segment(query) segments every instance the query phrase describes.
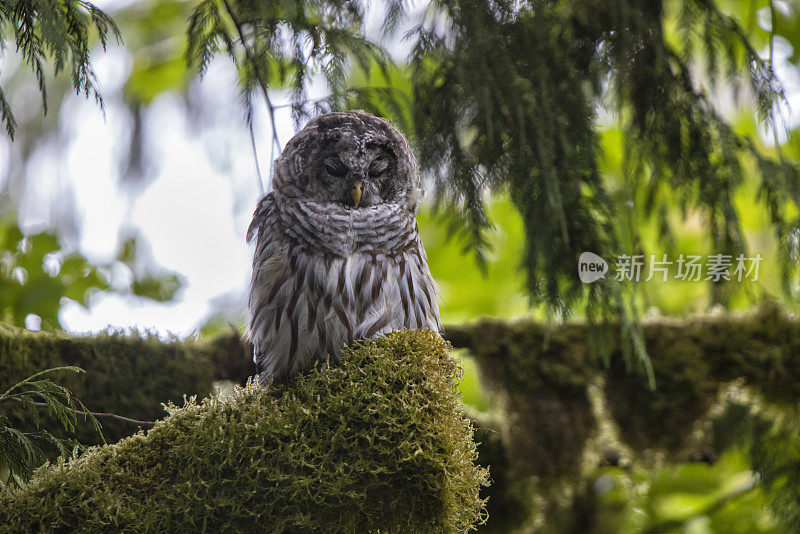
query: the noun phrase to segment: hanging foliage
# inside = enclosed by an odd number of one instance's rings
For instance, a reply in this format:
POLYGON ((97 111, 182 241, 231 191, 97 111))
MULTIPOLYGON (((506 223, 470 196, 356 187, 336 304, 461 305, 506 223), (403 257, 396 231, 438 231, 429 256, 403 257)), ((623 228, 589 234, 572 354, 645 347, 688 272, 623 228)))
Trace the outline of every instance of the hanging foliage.
MULTIPOLYGON (((42 99, 43 110, 47 112, 47 83, 46 64, 51 61, 55 75, 65 70, 69 71, 72 84, 76 92, 92 98, 102 107, 102 100, 89 56, 93 43, 91 36, 94 30, 104 50, 110 36, 121 41, 121 35, 114 21, 104 12, 88 1, 82 0, 7 0, 0 3, 0 42, 4 42, 6 37, 13 36, 17 51, 33 71, 42 99)), ((16 124, 10 103, 0 86, 0 116, 9 135, 13 140, 16 124)))

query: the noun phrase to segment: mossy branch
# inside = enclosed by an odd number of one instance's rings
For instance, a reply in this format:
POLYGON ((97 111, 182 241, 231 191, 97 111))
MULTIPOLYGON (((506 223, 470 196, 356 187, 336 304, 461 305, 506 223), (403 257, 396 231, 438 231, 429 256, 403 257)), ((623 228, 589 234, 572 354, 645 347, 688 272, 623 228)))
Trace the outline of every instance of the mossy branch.
MULTIPOLYGON (((126 419, 103 417, 103 432, 111 443, 134 432, 137 424, 145 426, 164 415, 162 403, 180 402, 184 395, 204 397, 211 393, 214 380, 229 380, 242 385, 256 370, 238 332, 225 333, 211 340, 163 340, 155 336, 134 332, 125 334, 111 332, 89 337, 74 337, 42 332, 35 333, 0 324, 0 375, 13 384, 43 369, 62 366, 74 366, 87 370, 85 374, 64 376, 62 384, 99 414, 116 414, 126 419)), ((91 426, 78 421, 75 438, 82 443, 96 444, 100 441, 91 426)), ((15 428, 35 430, 34 421, 23 413, 12 410, 9 415, 15 428)), ((42 413, 42 427, 55 431, 60 425, 57 419, 42 413)))
POLYGON ((212 396, 198 403, 191 399, 183 407, 169 406, 170 414, 152 429, 39 470, 24 488, 0 494, 0 532, 51 530, 191 531, 282 532, 466 532, 484 519, 484 503, 478 492, 488 481, 487 471, 477 465, 473 430, 460 405, 457 387, 461 372, 444 341, 431 331, 404 331, 346 350, 341 365, 322 367, 285 384, 238 388, 229 396, 212 396))

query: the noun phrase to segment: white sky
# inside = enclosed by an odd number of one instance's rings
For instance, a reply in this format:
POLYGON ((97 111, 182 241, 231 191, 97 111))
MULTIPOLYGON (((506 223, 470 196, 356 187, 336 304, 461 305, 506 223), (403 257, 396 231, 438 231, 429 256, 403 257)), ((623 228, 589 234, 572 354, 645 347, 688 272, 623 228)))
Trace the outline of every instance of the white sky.
MULTIPOLYGON (((244 313, 246 289, 249 281, 251 252, 245 241, 246 228, 259 195, 252 153, 231 68, 219 61, 202 86, 203 98, 216 99, 230 120, 200 133, 187 123, 183 104, 173 95, 163 95, 153 102, 146 114, 147 139, 156 144, 152 153, 157 171, 146 188, 131 195, 118 181, 118 163, 114 155, 127 144, 118 122, 128 119, 113 107, 107 109, 105 121, 93 103, 77 99, 65 111, 64 121, 77 125, 68 154, 66 171, 81 221, 80 250, 93 261, 106 262, 112 260, 127 229, 136 231, 157 264, 182 276, 185 284, 173 302, 162 304, 131 296, 100 294, 93 298, 89 311, 72 302, 63 307, 61 318, 67 330, 83 332, 100 330, 110 324, 115 327, 134 327, 184 335, 191 333, 216 311, 211 302, 226 295, 240 299, 240 312, 244 313), (217 140, 230 144, 231 152, 209 150, 217 140)), ((293 132, 290 118, 281 114, 278 126, 282 139, 288 139, 293 132)), ((95 63, 101 83, 114 58, 99 56, 95 63)), ((269 152, 262 148, 260 152, 262 171, 267 178, 269 152)), ((257 133, 260 148, 266 146, 267 132, 261 127, 257 133)))

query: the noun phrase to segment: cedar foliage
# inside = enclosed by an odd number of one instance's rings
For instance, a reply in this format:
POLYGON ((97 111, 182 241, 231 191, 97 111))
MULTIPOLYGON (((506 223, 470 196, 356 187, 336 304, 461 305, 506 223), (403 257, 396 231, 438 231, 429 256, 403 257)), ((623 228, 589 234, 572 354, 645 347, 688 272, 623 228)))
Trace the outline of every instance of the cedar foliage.
MULTIPOLYGON (((482 191, 508 192, 524 220, 527 244, 525 260, 533 303, 542 303, 555 312, 567 314, 575 302, 588 294, 590 307, 620 304, 610 286, 595 294, 579 282, 575 270, 577 256, 588 249, 608 258, 619 255, 618 220, 620 213, 598 171, 596 110, 601 107, 620 116, 625 131, 626 167, 631 192, 624 198, 644 207, 645 214, 664 216, 676 192, 681 209, 702 208, 715 252, 732 254, 744 248, 738 213, 731 198, 745 176, 739 157, 750 157, 761 163, 762 191, 780 238, 786 240, 786 204, 799 200, 792 193, 800 182, 795 164, 767 160, 748 139, 740 138, 716 111, 701 82, 689 69, 704 59, 710 66, 706 72, 714 82, 721 77, 736 90, 748 90, 758 104, 758 114, 766 127, 775 128, 774 105, 784 97, 770 61, 760 58, 736 20, 721 13, 715 2, 700 0, 674 2, 581 0, 576 2, 495 2, 455 0, 436 2, 447 23, 420 24, 412 60, 415 76, 415 121, 421 164, 436 177, 437 199, 448 198, 460 207, 477 251, 482 249, 482 232, 488 225, 483 210, 482 191), (681 45, 667 43, 664 28, 668 5, 681 9, 681 45)), ((672 236, 666 219, 659 231, 664 241, 672 236)))
MULTIPOLYGON (((433 180, 435 205, 446 208, 455 233, 462 234, 481 260, 487 251, 486 231, 492 226, 485 213, 485 193, 508 194, 523 217, 526 234, 525 265, 531 299, 557 316, 567 316, 577 302, 588 299, 588 318, 617 316, 637 342, 629 317, 636 319, 625 289, 613 280, 586 286, 579 282, 575 266, 579 253, 589 250, 606 257, 641 251, 638 238, 620 240, 622 202, 634 202, 648 216, 661 217, 660 238, 668 244, 673 234, 664 216, 672 206, 703 211, 715 253, 736 254, 745 248, 733 195, 744 179, 744 162, 755 163, 761 175, 759 199, 767 207, 785 258, 790 256, 800 190, 800 178, 794 163, 765 156, 752 140, 738 135, 716 109, 708 92, 722 85, 754 100, 761 123, 771 131, 779 127, 775 109, 784 97, 770 58, 760 57, 743 26, 711 0, 601 2, 596 0, 515 2, 480 0, 438 0, 429 4, 419 19, 411 19, 403 2, 390 2, 384 35, 401 24, 412 27, 406 36, 412 48, 406 69, 394 69, 377 44, 362 36, 366 3, 355 1, 260 2, 253 0, 202 0, 190 23, 188 57, 202 72, 215 51, 223 47, 239 68, 249 110, 250 89, 257 84, 264 90, 291 87, 294 115, 358 106, 394 118, 413 141, 423 170, 433 180), (619 116, 625 132, 625 191, 615 200, 598 170, 597 109, 602 108, 619 116), (310 74, 323 72, 332 91, 327 99, 310 101, 305 91, 310 74), (680 42, 669 42, 664 27, 669 10, 679 10, 680 42), (380 70, 387 87, 368 77, 368 84, 357 83, 370 68, 380 70), (411 99, 397 80, 397 72, 409 73, 411 99), (405 120, 409 106, 413 122, 405 120)), ((795 271, 791 262, 784 262, 785 286, 795 271)), ((722 302, 731 289, 714 287, 715 297, 722 302)))
POLYGON ((191 399, 182 407, 169 406, 170 415, 145 434, 141 432, 114 445, 93 448, 78 457, 41 468, 22 489, 0 493, 0 532, 58 530, 143 532, 150 531, 301 532, 466 532, 482 519, 484 505, 477 492, 488 480, 487 470, 474 464, 476 453, 469 420, 464 417, 456 387, 462 371, 448 354, 449 346, 435 333, 421 330, 400 332, 345 350, 341 366, 322 366, 285 384, 239 388, 230 396, 212 396, 198 403, 191 399))
MULTIPOLYGON (((231 59, 239 71, 246 121, 252 132, 254 120, 252 102, 254 92, 259 89, 268 106, 272 127, 272 150, 281 150, 281 143, 276 133, 275 110, 269 92, 272 87, 291 91, 291 108, 296 127, 309 113, 306 92, 309 77, 321 73, 334 92, 344 90, 348 64, 352 60, 366 70, 374 60, 385 66, 386 60, 382 48, 362 35, 367 4, 356 1, 283 1, 269 2, 226 0, 199 0, 190 18, 187 34, 188 42, 186 53, 187 62, 204 74, 214 55, 221 52, 231 59)), ((402 2, 389 0, 388 26, 397 18, 402 2)), ((326 109, 323 102, 315 107, 316 114, 326 109)))
POLYGON ((7 471, 0 483, 0 490, 5 486, 19 487, 21 481, 28 480, 34 469, 45 461, 45 452, 42 447, 54 447, 62 457, 68 457, 79 444, 73 439, 56 437, 45 428, 40 428, 40 407, 44 408, 49 415, 57 420, 67 433, 74 432, 78 421, 78 414, 83 415, 84 420, 90 421, 102 439, 99 422, 90 414, 82 403, 67 388, 54 382, 44 376, 60 371, 83 372, 77 367, 61 367, 38 372, 13 385, 0 395, 0 404, 17 402, 37 429, 26 431, 10 426, 12 420, 6 415, 0 412, 0 466, 7 471))
MULTIPOLYGON (((33 72, 42 98, 43 110, 47 112, 47 85, 46 63, 52 62, 54 75, 68 69, 75 92, 93 98, 102 108, 102 100, 89 56, 93 43, 90 38, 94 30, 104 50, 111 36, 119 41, 121 36, 115 23, 108 15, 88 1, 82 0, 4 0, 0 5, 0 43, 4 42, 7 36, 13 36, 17 50, 33 72)), ((13 140, 16 125, 11 106, 0 86, 0 116, 9 135, 13 140)))

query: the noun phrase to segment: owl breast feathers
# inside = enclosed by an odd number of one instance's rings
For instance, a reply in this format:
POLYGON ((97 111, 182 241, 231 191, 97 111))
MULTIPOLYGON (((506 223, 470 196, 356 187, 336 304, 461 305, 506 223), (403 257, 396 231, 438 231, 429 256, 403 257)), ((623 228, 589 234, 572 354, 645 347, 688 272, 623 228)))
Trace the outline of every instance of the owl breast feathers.
POLYGON ((416 163, 405 138, 389 122, 360 111, 324 115, 313 120, 289 142, 275 164, 272 181, 273 191, 261 198, 246 237, 256 242, 249 302, 249 334, 262 383, 269 378, 282 379, 299 372, 330 356, 339 359, 343 345, 405 328, 440 329, 437 286, 431 276, 415 220, 420 191, 416 163))

